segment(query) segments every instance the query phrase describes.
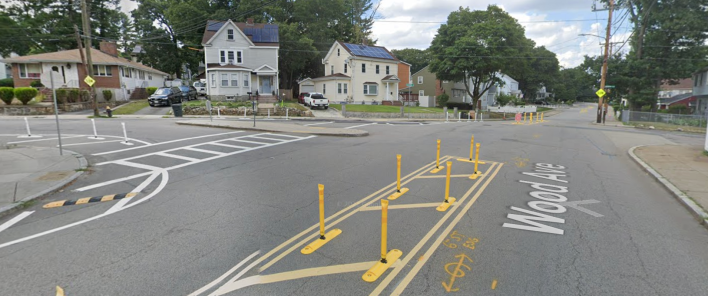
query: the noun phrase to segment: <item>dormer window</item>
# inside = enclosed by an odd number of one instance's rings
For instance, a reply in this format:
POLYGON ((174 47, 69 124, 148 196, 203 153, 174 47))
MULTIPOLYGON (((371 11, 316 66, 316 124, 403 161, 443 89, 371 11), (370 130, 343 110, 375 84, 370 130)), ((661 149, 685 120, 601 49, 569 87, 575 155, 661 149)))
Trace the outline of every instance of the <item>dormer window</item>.
POLYGON ((234 30, 232 29, 228 29, 227 32, 227 40, 234 40, 234 30))
POLYGON ((340 49, 337 49, 337 56, 340 56, 340 49))

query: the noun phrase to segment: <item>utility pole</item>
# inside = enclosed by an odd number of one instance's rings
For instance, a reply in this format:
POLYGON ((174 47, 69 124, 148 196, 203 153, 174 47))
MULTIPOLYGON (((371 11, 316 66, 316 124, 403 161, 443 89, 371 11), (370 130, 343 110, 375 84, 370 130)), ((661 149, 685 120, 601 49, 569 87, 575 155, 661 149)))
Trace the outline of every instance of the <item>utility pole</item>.
MULTIPOLYGON (((88 10, 88 0, 81 0, 82 10, 82 19, 84 35, 86 39, 86 43, 85 47, 86 51, 87 69, 87 75, 93 77, 93 66, 91 54, 92 43, 91 40, 91 33, 90 16, 88 10)), ((94 117, 99 117, 100 115, 98 109, 95 92, 94 86, 90 86, 90 95, 94 112, 94 117)))
POLYGON ((85 72, 88 73, 88 67, 84 56, 84 52, 82 43, 78 27, 77 25, 74 25, 75 33, 75 35, 79 51, 81 59, 81 62, 85 69, 85 72))
MULTIPOLYGON (((609 12, 607 28, 606 32, 604 57, 601 74, 601 82, 600 89, 604 90, 605 86, 607 73, 609 54, 609 50, 611 34, 612 17, 614 2, 614 0, 609 0, 609 12)), ((602 123, 603 96, 598 98, 597 119, 596 123, 602 123)))

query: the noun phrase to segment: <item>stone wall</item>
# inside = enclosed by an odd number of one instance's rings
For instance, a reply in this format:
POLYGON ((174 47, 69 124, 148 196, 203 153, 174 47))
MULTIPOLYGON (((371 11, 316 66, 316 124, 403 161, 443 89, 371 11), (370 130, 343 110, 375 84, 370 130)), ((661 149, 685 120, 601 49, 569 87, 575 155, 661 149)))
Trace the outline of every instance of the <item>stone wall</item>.
MULTIPOLYGON (((342 115, 348 118, 409 118, 408 112, 401 115, 401 113, 378 113, 356 112, 347 112, 342 115)), ((410 118, 414 119, 445 119, 445 113, 411 113, 410 118)), ((450 120, 454 117, 450 114, 450 120)))
POLYGON ((0 106, 0 114, 10 116, 16 116, 37 115, 50 115, 54 114, 54 110, 53 106, 34 106, 28 105, 26 106, 0 106))

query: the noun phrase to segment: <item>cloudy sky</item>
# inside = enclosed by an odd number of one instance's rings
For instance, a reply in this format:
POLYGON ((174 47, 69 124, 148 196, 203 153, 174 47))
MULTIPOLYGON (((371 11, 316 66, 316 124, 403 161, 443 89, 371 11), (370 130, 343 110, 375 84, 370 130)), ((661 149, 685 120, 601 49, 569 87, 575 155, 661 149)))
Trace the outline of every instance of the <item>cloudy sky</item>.
MULTIPOLYGON (((591 12, 592 0, 502 0, 488 1, 432 0, 381 0, 378 12, 379 18, 373 28, 373 34, 379 45, 392 49, 413 48, 424 49, 429 46, 436 33, 440 23, 445 22, 450 12, 456 10, 461 6, 468 6, 472 9, 485 9, 490 4, 497 4, 518 20, 525 28, 527 37, 535 41, 537 45, 544 45, 550 50, 556 53, 562 66, 570 68, 581 63, 584 55, 600 55, 602 49, 599 43, 605 40, 592 36, 577 36, 581 34, 592 34, 604 36, 607 22, 607 11, 591 12)), ((616 10, 613 22, 613 42, 624 42, 630 33, 631 25, 626 16, 626 10, 616 10)), ((135 8, 136 4, 128 0, 122 0, 123 10, 127 12, 135 8)), ((628 44, 621 48, 623 52, 628 49, 628 44)))

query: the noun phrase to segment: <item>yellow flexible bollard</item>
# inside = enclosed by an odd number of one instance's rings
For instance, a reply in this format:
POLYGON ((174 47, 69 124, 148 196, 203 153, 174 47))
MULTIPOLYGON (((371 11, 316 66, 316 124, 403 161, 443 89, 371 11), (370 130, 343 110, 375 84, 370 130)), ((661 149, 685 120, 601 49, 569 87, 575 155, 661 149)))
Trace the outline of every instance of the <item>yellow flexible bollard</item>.
MULTIPOLYGON (((469 159, 460 158, 456 159, 459 161, 466 162, 474 162, 473 158, 474 146, 474 137, 472 134, 471 139, 470 150, 470 154, 469 159)), ((484 162, 480 162, 481 164, 485 164, 484 162)))
POLYGON ((540 121, 540 117, 538 112, 536 112, 536 123, 539 123, 540 121))
POLYGON ((381 259, 362 276, 362 279, 367 282, 374 282, 403 254, 397 248, 387 252, 387 230, 388 202, 387 200, 381 200, 382 216, 381 243, 381 259))
POLYGON ((439 164, 440 156, 440 146, 441 142, 438 138, 437 142, 437 146, 436 163, 436 167, 429 172, 432 174, 433 174, 437 173, 445 167, 443 165, 442 168, 439 164))
POLYGON ((447 162, 448 167, 447 170, 446 178, 445 193, 445 200, 437 207, 437 211, 443 212, 447 210, 456 200, 454 197, 449 197, 449 190, 451 174, 451 167, 452 163, 451 162, 447 162))
POLYGON ((524 119, 523 124, 527 123, 526 122, 526 115, 527 115, 525 111, 524 113, 524 119))
POLYGON ((479 159, 479 155, 480 145, 478 142, 476 145, 475 161, 475 165, 474 172, 469 178, 471 179, 475 179, 483 174, 478 170, 478 164, 480 163, 478 159, 479 159))
POLYGON ((329 232, 325 235, 324 212, 324 184, 318 184, 319 198, 319 215, 320 233, 320 237, 302 249, 301 252, 303 254, 311 254, 337 236, 343 232, 339 229, 334 229, 329 232))
POLYGON ((407 188, 401 188, 401 178, 400 174, 401 162, 401 156, 399 153, 397 156, 397 191, 393 194, 388 197, 389 200, 394 200, 398 198, 404 194, 410 190, 407 188))
POLYGON ((545 122, 544 117, 545 112, 542 112, 541 115, 541 122, 545 122))
POLYGON ((530 116, 529 119, 529 124, 533 124, 533 112, 532 112, 528 115, 530 116))

